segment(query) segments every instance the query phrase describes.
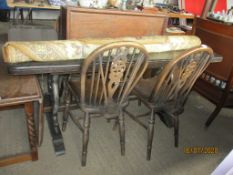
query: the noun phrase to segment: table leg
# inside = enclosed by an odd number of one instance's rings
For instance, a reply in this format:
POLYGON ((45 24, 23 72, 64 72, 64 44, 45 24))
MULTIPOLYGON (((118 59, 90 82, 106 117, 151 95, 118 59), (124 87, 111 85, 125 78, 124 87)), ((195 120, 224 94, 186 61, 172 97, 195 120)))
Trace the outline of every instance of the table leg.
POLYGON ((48 90, 50 95, 50 99, 52 106, 52 112, 49 112, 45 115, 47 115, 47 119, 50 131, 53 141, 55 152, 56 155, 62 155, 65 153, 65 149, 63 139, 59 125, 58 120, 59 99, 59 89, 58 85, 59 81, 59 75, 49 75, 48 78, 48 90))
POLYGON ((37 143, 37 136, 36 131, 35 124, 33 116, 34 111, 33 108, 33 102, 28 102, 30 103, 26 103, 24 107, 25 108, 25 112, 27 117, 27 121, 28 133, 29 142, 31 150, 31 157, 32 161, 38 160, 37 143))
POLYGON ((37 142, 38 146, 41 146, 43 141, 44 124, 43 108, 43 104, 42 101, 35 101, 34 104, 34 119, 36 126, 37 138, 37 142))

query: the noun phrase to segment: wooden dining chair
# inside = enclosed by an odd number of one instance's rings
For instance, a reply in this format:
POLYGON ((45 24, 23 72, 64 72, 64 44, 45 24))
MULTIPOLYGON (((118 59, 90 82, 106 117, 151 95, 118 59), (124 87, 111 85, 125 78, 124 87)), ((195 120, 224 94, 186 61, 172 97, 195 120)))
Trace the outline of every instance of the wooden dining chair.
POLYGON ((213 53, 212 49, 202 44, 202 46, 189 50, 184 53, 168 63, 159 75, 148 79, 141 79, 133 91, 133 92, 142 103, 150 109, 150 113, 147 113, 148 117, 148 125, 144 124, 137 118, 141 116, 134 116, 133 114, 126 111, 127 114, 136 121, 147 129, 148 133, 147 148, 147 160, 150 160, 151 156, 152 144, 154 131, 155 115, 156 114, 163 118, 171 120, 173 126, 174 126, 175 145, 177 148, 178 144, 179 115, 184 111, 184 105, 187 99, 189 93, 193 85, 198 77, 205 69, 209 64, 213 53))
POLYGON ((66 107, 63 118, 63 130, 65 130, 67 121, 69 114, 73 120, 83 133, 82 158, 82 166, 86 166, 87 149, 89 137, 90 117, 98 115, 104 116, 108 119, 113 117, 117 118, 119 125, 119 129, 121 149, 121 154, 125 155, 125 132, 123 108, 127 107, 128 101, 128 96, 143 74, 146 69, 148 64, 147 60, 149 55, 142 45, 134 42, 116 42, 104 45, 98 48, 89 55, 84 61, 82 65, 81 78, 70 78, 67 85, 69 90, 66 96, 66 107), (82 125, 79 119, 74 119, 74 116, 69 111, 70 95, 74 96, 75 100, 79 104, 80 108, 84 113, 84 117, 80 118, 84 120, 82 125))

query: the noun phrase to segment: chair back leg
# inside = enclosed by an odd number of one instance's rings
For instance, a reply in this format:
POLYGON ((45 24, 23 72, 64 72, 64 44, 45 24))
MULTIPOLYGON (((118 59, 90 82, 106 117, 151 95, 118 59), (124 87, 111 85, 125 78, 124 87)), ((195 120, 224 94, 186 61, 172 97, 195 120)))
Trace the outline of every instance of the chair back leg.
POLYGON ((148 133, 147 148, 147 160, 150 160, 151 158, 151 153, 153 140, 154 132, 155 116, 154 110, 152 108, 150 116, 148 120, 148 127, 147 129, 148 133))
POLYGON ((83 138, 82 153, 82 166, 86 166, 87 155, 87 151, 89 139, 89 135, 90 121, 90 116, 88 112, 85 112, 85 115, 83 123, 83 138))
POLYGON ((119 120, 118 118, 119 122, 119 131, 120 139, 121 151, 121 155, 124 156, 125 154, 125 127, 124 118, 124 114, 122 110, 120 111, 119 120))

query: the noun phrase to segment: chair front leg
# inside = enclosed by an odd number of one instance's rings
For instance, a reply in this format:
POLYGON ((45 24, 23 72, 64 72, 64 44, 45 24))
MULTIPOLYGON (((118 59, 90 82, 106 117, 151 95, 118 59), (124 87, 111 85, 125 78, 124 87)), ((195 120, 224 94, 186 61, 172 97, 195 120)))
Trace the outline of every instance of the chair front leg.
POLYGON ((154 132, 155 116, 154 110, 152 108, 150 116, 148 120, 148 126, 147 130, 148 134, 147 147, 147 160, 150 160, 151 158, 151 153, 153 140, 154 132))
POLYGON ((178 147, 179 139, 179 116, 178 115, 174 115, 174 143, 175 147, 178 147))
POLYGON ((220 112, 222 108, 222 105, 217 105, 215 109, 212 113, 207 120, 205 124, 205 126, 207 129, 214 120, 220 112))
POLYGON ((123 109, 121 109, 119 117, 119 131, 120 139, 121 153, 122 156, 125 155, 125 127, 124 118, 124 114, 122 110, 123 109))
POLYGON ((87 152, 89 137, 90 120, 90 116, 89 113, 85 112, 85 114, 83 124, 83 138, 82 153, 82 166, 86 166, 87 152))

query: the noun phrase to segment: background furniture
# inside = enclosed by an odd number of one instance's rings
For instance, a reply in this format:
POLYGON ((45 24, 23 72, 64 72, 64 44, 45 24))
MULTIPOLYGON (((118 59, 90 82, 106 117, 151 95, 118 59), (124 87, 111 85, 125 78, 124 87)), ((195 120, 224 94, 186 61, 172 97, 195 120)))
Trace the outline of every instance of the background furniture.
POLYGON ((163 34, 167 24, 168 17, 164 14, 151 14, 140 12, 129 11, 111 10, 107 9, 103 10, 97 9, 89 9, 74 7, 62 7, 61 12, 59 28, 59 33, 60 39, 69 39, 92 38, 105 38, 109 37, 111 38, 132 36, 133 37, 157 35, 163 34))
POLYGON ((194 34, 198 36, 202 41, 202 43, 209 45, 215 52, 223 57, 223 61, 220 63, 211 64, 202 75, 195 84, 194 89, 200 93, 203 96, 216 105, 214 112, 210 116, 205 125, 208 127, 218 114, 222 107, 233 107, 233 95, 232 91, 233 79, 233 25, 227 25, 213 21, 207 19, 197 18, 194 26, 194 34))
MULTIPOLYGON (((0 110, 7 109, 19 105, 24 105, 24 107, 27 118, 28 137, 31 150, 30 153, 24 153, 19 155, 15 155, 10 157, 0 158, 0 167, 14 163, 28 160, 32 160, 34 161, 38 159, 37 146, 42 143, 43 129, 43 121, 42 96, 39 84, 35 76, 12 76, 7 74, 7 70, 6 65, 2 64, 0 66, 0 110), (35 126, 35 120, 38 123, 35 126)), ((5 143, 0 143, 3 144, 5 143)))
POLYGON ((6 1, 4 0, 2 0, 0 4, 0 21, 2 21, 6 22, 10 20, 10 9, 7 5, 6 1))
POLYGON ((18 14, 17 16, 16 12, 19 12, 19 14, 23 23, 24 19, 29 20, 32 22, 33 18, 32 13, 33 9, 39 9, 44 10, 42 9, 55 10, 59 10, 60 8, 60 6, 55 6, 48 4, 48 2, 46 0, 44 1, 37 0, 32 3, 20 2, 14 2, 14 0, 6 0, 9 7, 14 9, 13 20, 16 22, 18 22, 18 14), (28 17, 24 18, 24 10, 26 10, 28 11, 27 16, 28 17))
POLYGON ((138 116, 135 116, 128 112, 129 116, 146 128, 148 133, 147 144, 147 160, 150 160, 153 140, 155 119, 156 114, 162 117, 169 117, 172 122, 174 127, 175 145, 177 148, 178 144, 179 120, 179 116, 184 110, 184 105, 187 100, 189 93, 193 86, 196 80, 206 68, 210 64, 213 53, 212 49, 206 46, 202 45, 201 47, 195 48, 188 50, 181 55, 174 59, 169 62, 159 74, 151 78, 141 79, 135 88, 133 92, 143 104, 150 109, 148 116, 148 125, 146 126, 138 120, 138 116))

